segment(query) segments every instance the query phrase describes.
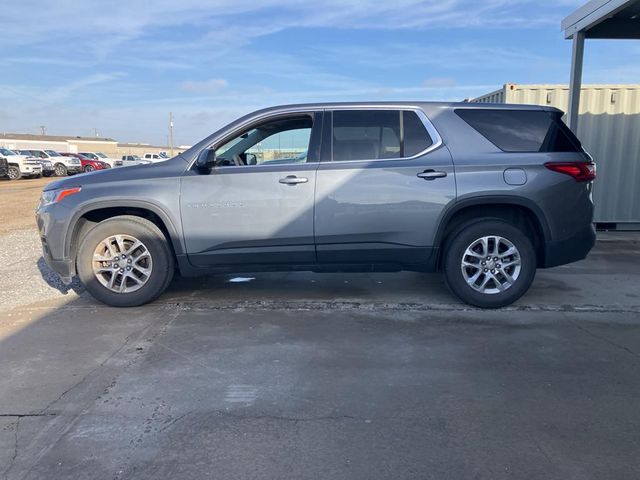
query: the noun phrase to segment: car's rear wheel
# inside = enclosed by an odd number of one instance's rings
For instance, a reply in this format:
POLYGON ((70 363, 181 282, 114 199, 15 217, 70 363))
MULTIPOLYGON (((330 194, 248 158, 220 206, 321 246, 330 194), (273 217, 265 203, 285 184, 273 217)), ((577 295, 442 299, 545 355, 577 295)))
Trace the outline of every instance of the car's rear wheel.
POLYGON ((532 243, 523 231, 503 221, 496 219, 485 219, 464 225, 456 230, 449 238, 443 263, 445 280, 450 290, 466 303, 483 308, 497 308, 509 305, 521 297, 529 288, 534 278, 536 269, 536 255, 532 243))
POLYGON ((95 170, 95 169, 96 168, 91 165, 86 165, 84 168, 84 172, 91 172, 95 170))
POLYGON ((65 165, 61 163, 59 163, 54 166, 54 171, 56 176, 66 176, 67 174, 67 169, 65 165))
POLYGON ((77 269, 80 279, 90 293, 98 300, 108 305, 119 307, 127 307, 141 305, 154 300, 164 291, 171 281, 174 270, 174 258, 165 236, 157 226, 148 220, 134 216, 119 216, 101 222, 88 232, 82 241, 78 252, 77 269))
POLYGON ((21 173, 19 167, 14 166, 10 166, 8 170, 8 175, 9 179, 14 180, 20 179, 21 177, 21 173))

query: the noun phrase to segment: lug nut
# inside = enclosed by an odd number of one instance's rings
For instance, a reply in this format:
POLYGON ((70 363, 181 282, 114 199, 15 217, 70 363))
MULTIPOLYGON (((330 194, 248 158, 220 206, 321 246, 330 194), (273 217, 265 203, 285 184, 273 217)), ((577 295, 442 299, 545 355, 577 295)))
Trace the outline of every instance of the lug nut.
POLYGON ((498 264, 497 263, 496 268, 501 268, 501 266, 502 265, 498 264))
POLYGON ((493 268, 491 271, 492 274, 496 272, 495 271, 493 268))
POLYGON ((132 267, 128 266, 125 268, 129 271, 132 269, 130 268, 132 267))
POLYGON ((121 268, 120 271, 120 273, 123 273, 124 271, 125 270, 121 268))
POLYGON ((494 261, 498 261, 498 257, 496 257, 495 256, 494 261))
POLYGON ((126 254, 122 254, 122 257, 123 259, 126 258, 126 254))
POLYGON ((131 263, 131 259, 128 259, 127 262, 128 263, 130 264, 131 263))
POLYGON ((483 261, 481 262, 482 266, 486 265, 486 263, 487 262, 483 261))
POLYGON ((485 268, 483 270, 485 273, 489 271, 487 270, 489 269, 485 268))

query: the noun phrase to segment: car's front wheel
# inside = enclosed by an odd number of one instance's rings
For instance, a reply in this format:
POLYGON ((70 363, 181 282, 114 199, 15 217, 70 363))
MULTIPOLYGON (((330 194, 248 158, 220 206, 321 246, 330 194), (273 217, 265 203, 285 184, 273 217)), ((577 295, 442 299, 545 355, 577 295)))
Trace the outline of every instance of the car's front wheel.
POLYGON ((91 165, 86 165, 84 168, 84 172, 91 172, 95 170, 95 169, 96 168, 91 165))
POLYGON ((54 166, 54 171, 56 176, 66 176, 67 174, 67 169, 65 165, 61 163, 59 163, 54 166))
POLYGON ((529 288, 534 278, 536 270, 536 253, 530 240, 522 230, 498 219, 484 219, 465 225, 449 236, 450 241, 446 247, 443 265, 446 284, 450 290, 464 302, 482 308, 497 308, 509 305, 521 297, 529 288))
POLYGON ((171 281, 174 270, 174 258, 165 236, 155 224, 143 218, 134 216, 119 216, 101 222, 89 231, 80 244, 77 259, 77 269, 80 280, 91 294, 98 300, 110 306, 123 307, 138 306, 154 300, 164 291, 171 281))
POLYGON ((19 167, 14 166, 10 166, 8 170, 8 175, 9 179, 14 180, 20 179, 21 177, 21 173, 19 167))

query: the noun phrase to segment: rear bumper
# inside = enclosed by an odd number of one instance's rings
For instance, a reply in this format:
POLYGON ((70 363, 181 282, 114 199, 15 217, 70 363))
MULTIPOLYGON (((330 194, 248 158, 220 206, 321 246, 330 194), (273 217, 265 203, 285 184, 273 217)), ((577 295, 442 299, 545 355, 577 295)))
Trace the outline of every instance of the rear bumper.
POLYGON ((541 268, 547 268, 567 264, 584 259, 588 254, 595 244, 596 236, 595 227, 591 223, 589 227, 577 233, 572 236, 562 240, 546 242, 544 248, 544 260, 541 268))

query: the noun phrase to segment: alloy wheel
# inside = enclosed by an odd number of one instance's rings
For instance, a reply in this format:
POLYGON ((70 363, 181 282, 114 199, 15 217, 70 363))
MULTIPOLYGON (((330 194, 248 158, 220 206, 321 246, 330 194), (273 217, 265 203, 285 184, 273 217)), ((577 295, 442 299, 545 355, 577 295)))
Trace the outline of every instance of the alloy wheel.
POLYGON ((522 264, 520 252, 512 242, 502 236, 484 236, 471 243, 464 252, 461 263, 462 274, 468 285, 476 291, 485 294, 497 294, 503 292, 512 286, 520 275, 522 264))
POLYGON ((92 265, 95 277, 105 288, 116 293, 130 293, 138 290, 146 284, 150 277, 152 270, 152 257, 146 245, 135 237, 125 234, 118 234, 110 236, 99 242, 94 252, 92 265))

